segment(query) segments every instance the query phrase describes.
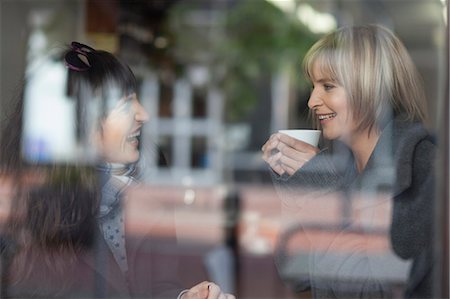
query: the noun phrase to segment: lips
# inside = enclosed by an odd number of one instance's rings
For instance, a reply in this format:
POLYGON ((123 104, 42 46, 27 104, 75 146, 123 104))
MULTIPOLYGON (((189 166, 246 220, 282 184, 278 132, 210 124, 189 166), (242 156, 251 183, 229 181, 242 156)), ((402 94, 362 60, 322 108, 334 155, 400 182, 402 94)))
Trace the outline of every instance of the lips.
POLYGON ((328 114, 317 114, 319 120, 322 121, 328 120, 333 118, 336 117, 337 114, 335 113, 330 113, 328 114))
POLYGON ((131 142, 136 141, 137 141, 138 137, 140 137, 141 131, 139 130, 136 131, 127 136, 127 141, 131 142))

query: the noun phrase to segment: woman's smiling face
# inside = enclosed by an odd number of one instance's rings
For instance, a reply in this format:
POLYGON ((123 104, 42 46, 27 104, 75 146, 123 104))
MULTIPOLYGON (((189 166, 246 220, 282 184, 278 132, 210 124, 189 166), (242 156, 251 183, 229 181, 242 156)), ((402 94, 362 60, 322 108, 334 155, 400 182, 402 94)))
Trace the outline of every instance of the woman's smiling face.
POLYGON ((149 118, 148 114, 144 108, 139 102, 135 93, 133 93, 119 100, 116 105, 102 122, 101 126, 102 128, 99 138, 100 140, 100 154, 105 162, 126 164, 136 162, 139 158, 139 138, 142 126, 149 118))
POLYGON ((331 140, 338 139, 344 142, 350 142, 350 138, 356 130, 356 125, 353 119, 349 102, 346 90, 334 80, 332 79, 330 75, 323 72, 316 62, 313 66, 312 78, 313 88, 308 103, 309 108, 314 111, 314 113, 321 125, 324 137, 331 140))

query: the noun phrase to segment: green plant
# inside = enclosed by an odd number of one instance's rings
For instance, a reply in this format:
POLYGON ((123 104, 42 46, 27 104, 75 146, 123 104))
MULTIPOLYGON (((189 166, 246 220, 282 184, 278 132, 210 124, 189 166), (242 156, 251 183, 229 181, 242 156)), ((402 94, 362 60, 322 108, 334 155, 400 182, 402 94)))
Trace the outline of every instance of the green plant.
POLYGON ((258 92, 255 87, 265 84, 259 84, 261 80, 268 80, 283 67, 288 66, 294 70, 294 83, 301 87, 301 74, 300 67, 302 58, 317 37, 313 34, 293 15, 287 14, 269 2, 261 0, 241 0, 235 5, 219 14, 220 18, 212 27, 190 26, 182 21, 192 13, 192 8, 185 2, 172 10, 171 15, 171 28, 175 41, 175 51, 180 54, 186 59, 197 62, 203 58, 202 63, 207 64, 212 72, 215 82, 223 89, 226 100, 226 120, 231 122, 242 120, 251 111, 258 102, 258 92))

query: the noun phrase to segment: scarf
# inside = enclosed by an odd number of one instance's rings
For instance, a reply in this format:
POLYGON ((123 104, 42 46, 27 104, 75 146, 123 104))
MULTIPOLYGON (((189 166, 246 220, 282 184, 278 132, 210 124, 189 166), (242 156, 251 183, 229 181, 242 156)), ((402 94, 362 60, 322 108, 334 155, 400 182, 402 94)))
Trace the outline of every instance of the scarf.
POLYGON ((126 275, 128 271, 128 266, 125 242, 125 227, 122 203, 123 193, 129 186, 137 184, 135 176, 137 173, 137 168, 135 164, 124 165, 122 164, 104 163, 96 167, 100 175, 101 189, 102 194, 98 216, 98 225, 109 248, 122 272, 126 275))

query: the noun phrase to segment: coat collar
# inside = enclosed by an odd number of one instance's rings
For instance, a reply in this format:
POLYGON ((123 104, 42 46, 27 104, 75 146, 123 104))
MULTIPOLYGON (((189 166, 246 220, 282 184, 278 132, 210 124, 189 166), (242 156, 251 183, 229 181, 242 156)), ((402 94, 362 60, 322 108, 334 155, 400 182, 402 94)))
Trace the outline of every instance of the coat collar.
POLYGON ((357 178, 352 185, 352 188, 362 189, 376 192, 384 190, 391 190, 394 196, 399 194, 411 186, 412 181, 414 152, 417 144, 426 139, 432 142, 434 141, 425 127, 420 122, 408 122, 398 119, 394 119, 384 128, 364 170, 357 178))

